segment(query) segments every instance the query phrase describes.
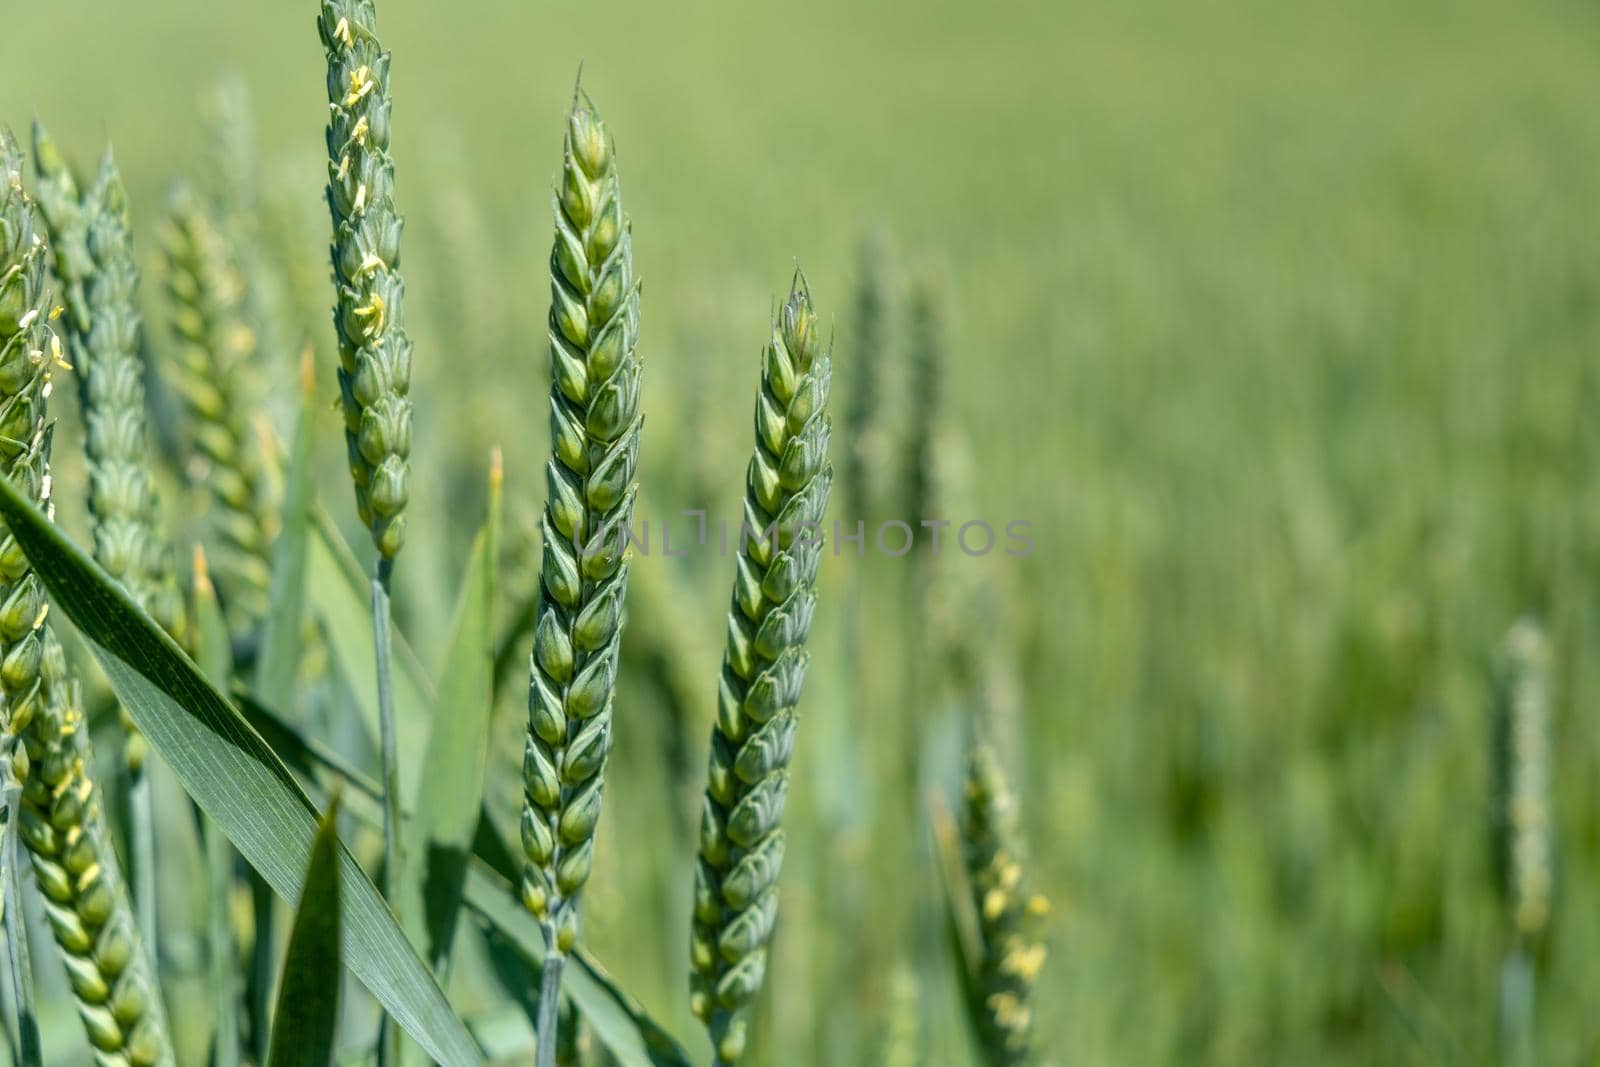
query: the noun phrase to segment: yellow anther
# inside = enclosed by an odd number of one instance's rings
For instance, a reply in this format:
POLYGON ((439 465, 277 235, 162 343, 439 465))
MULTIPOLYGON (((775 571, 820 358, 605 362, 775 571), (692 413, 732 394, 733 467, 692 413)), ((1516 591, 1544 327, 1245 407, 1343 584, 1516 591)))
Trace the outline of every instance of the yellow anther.
POLYGON ((353 47, 353 38, 350 27, 349 22, 347 18, 341 18, 336 26, 333 35, 335 39, 341 42, 347 47, 353 47))
POLYGON ((342 102, 343 107, 351 107, 375 89, 376 83, 372 80, 370 68, 365 64, 349 75, 350 87, 342 102))
POLYGON ((337 172, 337 177, 341 182, 348 176, 350 165, 350 158, 348 154, 344 154, 341 158, 337 172))
POLYGON ((367 136, 369 132, 369 124, 367 116, 363 115, 358 120, 352 131, 351 138, 358 144, 365 145, 367 136))
POLYGON ((991 889, 984 895, 982 907, 983 917, 987 920, 992 921, 999 918, 1004 912, 1007 906, 1007 895, 1002 889, 991 889))
POLYGON ((51 310, 48 317, 52 322, 58 319, 64 312, 64 306, 60 305, 56 305, 51 310))
POLYGON ((19 331, 26 330, 38 319, 39 313, 37 308, 33 308, 24 314, 19 322, 18 327, 19 331))
POLYGON ((375 254, 368 252, 358 268, 358 274, 365 274, 382 268, 386 265, 383 260, 375 254))
POLYGON ((364 336, 369 339, 373 338, 382 333, 385 315, 385 303, 378 294, 374 293, 368 305, 354 309, 356 316, 367 321, 363 329, 364 336))
POLYGON ((37 615, 30 628, 31 629, 38 629, 44 622, 49 610, 49 604, 45 603, 41 607, 37 615))
POLYGON ((365 183, 361 183, 358 187, 353 207, 353 212, 359 215, 364 211, 367 194, 367 188, 365 183))

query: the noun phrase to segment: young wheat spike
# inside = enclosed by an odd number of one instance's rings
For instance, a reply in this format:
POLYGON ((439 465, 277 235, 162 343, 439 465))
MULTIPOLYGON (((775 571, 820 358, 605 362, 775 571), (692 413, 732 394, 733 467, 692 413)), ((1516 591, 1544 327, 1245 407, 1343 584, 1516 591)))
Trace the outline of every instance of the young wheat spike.
POLYGON ((1553 885, 1549 767, 1549 655, 1545 636, 1537 623, 1526 619, 1519 621, 1506 636, 1497 663, 1496 710, 1498 801, 1496 823, 1501 886, 1513 930, 1519 942, 1530 947, 1539 941, 1548 925, 1553 885))
MULTIPOLYGON (((61 649, 46 624, 43 590, 14 537, 8 533, 0 544, 0 578, 5 584, 0 610, 0 690, 3 694, 6 758, 11 774, 24 779, 19 828, 30 853, 52 931, 62 955, 86 1030, 102 1064, 135 1067, 173 1063, 159 996, 107 838, 89 769, 87 729, 61 649)), ((9 132, 0 131, 0 398, 0 452, 7 476, 50 513, 48 400, 53 366, 62 361, 57 340, 46 325, 50 315, 45 288, 47 245, 38 233, 33 204, 22 189, 22 154, 9 132)))
POLYGON ((45 627, 42 671, 47 699, 24 738, 35 769, 23 790, 21 837, 27 845, 51 930, 61 954, 82 1021, 100 1067, 170 1067, 173 1059, 160 992, 137 927, 100 806, 99 793, 92 778, 87 719, 83 713, 76 681, 69 677, 60 645, 45 627))
POLYGON ((592 102, 580 92, 570 113, 564 144, 561 186, 555 195, 549 333, 552 368, 550 407, 552 457, 548 463, 540 598, 530 664, 529 725, 525 750, 522 840, 526 861, 522 883, 523 903, 541 920, 552 955, 568 951, 577 940, 577 899, 591 868, 607 757, 612 741, 612 708, 628 570, 622 556, 634 506, 640 429, 640 361, 636 351, 639 289, 632 274, 630 225, 623 212, 612 138, 592 102))
POLYGON ((1032 1043, 1032 993, 1047 951, 1031 929, 1049 909, 1045 897, 1028 894, 1023 885, 1015 801, 993 749, 984 739, 974 737, 969 754, 962 833, 966 865, 981 938, 973 1004, 968 1006, 976 1021, 986 1062, 993 1067, 1010 1067, 1026 1062, 1032 1043))
MULTIPOLYGON (((108 151, 94 185, 78 203, 52 197, 52 208, 43 211, 53 249, 60 249, 81 223, 86 239, 88 274, 78 274, 79 265, 70 257, 56 256, 56 270, 69 301, 66 309, 70 357, 75 368, 85 424, 90 487, 89 506, 96 561, 126 588, 176 640, 183 641, 183 608, 170 555, 160 531, 160 508, 150 472, 143 370, 138 348, 140 321, 137 303, 138 272, 132 254, 125 192, 115 163, 108 151)), ((34 143, 40 186, 71 194, 75 184, 44 128, 35 122, 34 143)))
POLYGON ((821 526, 833 473, 827 455, 831 424, 826 409, 831 371, 829 348, 820 335, 805 279, 798 271, 764 353, 755 420, 756 446, 748 469, 744 515, 708 767, 694 895, 691 986, 694 1011, 708 1026, 719 1065, 740 1060, 746 1045, 746 1013, 764 978, 767 946, 777 915, 777 881, 786 842, 781 828, 798 704, 809 656, 804 650, 815 606, 814 587, 822 549, 821 526))
POLYGON ((404 283, 399 273, 402 222, 393 199, 394 168, 389 153, 391 102, 388 89, 390 58, 375 36, 375 9, 371 0, 323 0, 318 24, 326 54, 330 117, 326 138, 330 160, 327 193, 333 228, 332 257, 336 287, 334 315, 340 353, 339 377, 349 463, 361 521, 368 526, 385 568, 390 565, 404 543, 413 410, 409 398, 412 353, 403 318, 404 283))
POLYGON ((276 524, 265 488, 257 437, 247 423, 248 413, 259 410, 259 384, 253 372, 254 336, 241 316, 242 284, 219 231, 199 207, 191 191, 180 187, 174 194, 163 239, 172 328, 178 349, 170 377, 184 404, 193 448, 213 502, 213 521, 224 543, 213 556, 218 585, 234 632, 252 632, 266 613, 270 575, 268 555, 276 524))
MULTIPOLYGON (((49 324, 52 312, 46 287, 47 247, 38 231, 34 205, 22 187, 22 154, 10 132, 0 128, 0 471, 37 503, 47 507, 49 492, 48 443, 46 412, 52 366, 61 359, 59 343, 49 324)), ((19 737, 41 710, 43 700, 39 670, 43 647, 44 590, 15 538, 0 523, 0 664, 0 762, 1 786, 10 787, 27 779, 29 761, 19 737)))

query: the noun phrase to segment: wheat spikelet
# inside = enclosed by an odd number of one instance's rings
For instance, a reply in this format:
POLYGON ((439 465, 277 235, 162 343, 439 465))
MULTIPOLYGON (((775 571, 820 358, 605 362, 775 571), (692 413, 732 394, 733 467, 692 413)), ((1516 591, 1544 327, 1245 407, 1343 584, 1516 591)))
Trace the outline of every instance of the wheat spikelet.
POLYGON ((635 499, 640 424, 640 362, 635 349, 638 330, 638 289, 632 273, 630 227, 623 212, 613 146, 608 131, 587 95, 576 97, 565 135, 561 184, 552 201, 555 223, 549 328, 553 380, 550 403, 552 457, 548 463, 540 596, 530 667, 529 726, 525 750, 522 840, 526 858, 522 887, 524 903, 541 920, 554 951, 565 952, 577 939, 576 899, 590 871, 612 725, 612 708, 628 569, 622 557, 635 499))
POLYGON ((786 843, 781 827, 798 702, 808 661, 805 648, 815 604, 814 586, 822 548, 821 527, 833 472, 827 458, 830 427, 826 406, 832 368, 804 279, 798 272, 765 351, 755 420, 756 446, 748 471, 744 519, 710 751, 696 878, 691 955, 693 1008, 709 1028, 719 1064, 740 1060, 746 1044, 746 1012, 764 977, 767 946, 778 912, 776 883, 786 843))
POLYGON ((266 613, 270 580, 269 550, 276 526, 265 485, 258 439, 247 422, 247 413, 259 410, 259 387, 251 366, 256 340, 241 315, 242 285, 221 235, 186 187, 174 192, 163 240, 172 331, 178 351, 169 377, 184 403, 196 470, 192 473, 204 482, 213 501, 212 520, 223 542, 212 556, 217 583, 234 632, 252 632, 266 613))
POLYGON ((1495 720, 1497 760, 1496 851, 1501 887, 1513 931, 1520 944, 1532 947, 1539 942, 1548 927, 1554 884, 1549 775, 1549 654, 1546 638, 1537 623, 1524 619, 1513 626, 1502 644, 1497 662, 1495 720))
POLYGON ((994 1067, 1008 1067, 1026 1062, 1031 1049, 1033 1023, 1031 1002, 1033 990, 1047 951, 1031 930, 1049 909, 1044 897, 1027 893, 1023 882, 1015 801, 991 745, 974 736, 969 753, 962 832, 964 855, 981 941, 971 1012, 976 1020, 986 1062, 994 1067))
POLYGON ((375 9, 371 0, 323 0, 318 24, 326 52, 330 117, 326 139, 330 159, 327 195, 333 226, 332 257, 336 287, 334 315, 340 353, 339 377, 349 463, 361 521, 368 526, 382 560, 393 561, 404 541, 412 426, 409 392, 412 354, 403 319, 404 282, 398 272, 403 224, 393 200, 394 167, 389 152, 391 105, 388 86, 390 59, 375 35, 375 9))

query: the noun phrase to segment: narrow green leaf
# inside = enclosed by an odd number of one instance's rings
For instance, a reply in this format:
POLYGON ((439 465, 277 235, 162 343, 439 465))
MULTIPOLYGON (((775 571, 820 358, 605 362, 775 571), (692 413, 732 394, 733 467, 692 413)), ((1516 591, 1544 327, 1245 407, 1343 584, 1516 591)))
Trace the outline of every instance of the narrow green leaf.
POLYGON ((483 792, 492 704, 495 586, 501 504, 501 462, 497 451, 491 463, 488 517, 475 542, 463 577, 420 780, 427 783, 427 803, 418 803, 405 834, 404 852, 412 863, 403 894, 403 925, 439 975, 446 973, 461 897, 461 888, 478 823, 483 792))
MULTIPOLYGON (((507 974, 496 974, 513 996, 531 998, 538 986, 544 951, 539 925, 517 899, 510 880, 515 878, 519 861, 482 806, 476 809, 472 851, 463 886, 462 903, 477 914, 504 947, 515 953, 523 968, 519 986, 507 974)), ((635 1002, 621 991, 596 961, 581 948, 569 957, 563 988, 599 1037, 623 1067, 684 1067, 691 1062, 678 1043, 635 1002)), ((301 732, 265 707, 245 698, 243 706, 252 723, 260 723, 290 764, 318 769, 336 776, 370 801, 361 811, 352 806, 351 813, 373 829, 381 825, 381 812, 373 802, 382 796, 379 784, 322 746, 307 740, 301 732)), ((402 811, 409 823, 411 810, 402 811)))
POLYGON ((959 833, 954 817, 938 794, 930 794, 927 800, 927 816, 934 843, 935 859, 943 907, 947 939, 956 970, 963 1004, 967 1009, 973 1037, 977 1036, 978 1021, 972 1014, 973 1006, 979 1003, 978 963, 982 954, 981 938, 976 917, 973 913, 968 879, 961 859, 959 833))
POLYGON ((22 878, 20 872, 21 853, 19 838, 21 788, 14 785, 3 796, 5 825, 0 840, 0 879, 0 908, 3 912, 9 965, 8 977, 11 985, 15 1046, 13 1056, 17 1067, 41 1067, 43 1061, 38 1023, 34 1005, 33 982, 25 915, 21 897, 22 878))
MULTIPOLYGON (((595 1034, 622 1067, 689 1067, 691 1061, 674 1039, 650 1019, 638 1003, 622 991, 597 962, 581 949, 569 956, 562 987, 595 1034)), ((529 969, 530 988, 540 972, 545 954, 544 939, 537 921, 520 903, 511 886, 482 863, 474 863, 467 873, 464 902, 514 948, 529 969)))
POLYGON ((337 828, 339 801, 336 793, 320 823, 304 879, 302 891, 284 959, 267 1067, 328 1067, 333 1058, 339 1013, 339 994, 342 976, 340 841, 337 828))
MULTIPOLYGON (((238 1067, 241 1061, 239 955, 234 939, 230 907, 236 854, 219 827, 202 813, 197 813, 202 835, 209 892, 207 896, 207 944, 213 1024, 210 1067, 238 1067)), ((193 612, 197 663, 217 688, 225 688, 233 670, 229 632, 208 571, 204 551, 195 547, 193 612)))
MULTIPOLYGON (((221 827, 246 858, 284 899, 297 899, 316 831, 317 813, 287 767, 163 631, 110 579, 7 481, 0 478, 0 512, 57 604, 79 628, 129 714, 175 773, 187 792, 221 827)), ((342 904, 345 954, 350 968, 394 1018, 444 1067, 482 1063, 473 1041, 368 878, 348 852, 341 850, 340 861, 346 891, 342 904)))
POLYGON ((283 502, 281 527, 273 546, 269 609, 263 627, 261 649, 254 680, 254 689, 270 706, 292 713, 295 681, 300 662, 314 481, 316 422, 319 406, 315 401, 315 382, 307 359, 303 362, 301 399, 283 502))

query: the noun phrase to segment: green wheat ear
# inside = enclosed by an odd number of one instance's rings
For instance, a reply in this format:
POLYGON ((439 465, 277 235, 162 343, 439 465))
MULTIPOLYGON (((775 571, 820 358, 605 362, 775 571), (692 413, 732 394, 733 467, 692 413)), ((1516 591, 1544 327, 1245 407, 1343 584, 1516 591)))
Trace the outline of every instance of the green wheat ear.
MULTIPOLYGON (((10 132, 0 128, 0 471, 34 503, 49 507, 49 478, 47 405, 52 365, 62 359, 59 343, 49 325, 52 310, 46 288, 48 248, 38 229, 35 207, 22 186, 22 154, 10 132)), ((0 763, 5 785, 27 780, 30 758, 18 739, 42 710, 43 699, 39 669, 43 648, 44 590, 15 537, 0 523, 0 664, 0 763)))
POLYGON ((1552 818, 1550 802, 1549 672, 1550 656, 1547 639, 1537 622, 1525 618, 1512 627, 1500 648, 1496 666, 1496 702, 1495 709, 1497 800, 1496 806, 1497 860, 1500 886, 1513 931, 1520 946, 1536 948, 1548 928, 1554 887, 1552 818))
POLYGON ((577 937, 576 900, 590 872, 612 726, 612 706, 628 572, 623 556, 635 499, 640 426, 640 361, 636 352, 639 291, 632 272, 630 231, 622 206, 612 140, 592 102, 582 93, 574 102, 565 136, 561 185, 555 196, 549 336, 553 380, 550 398, 552 457, 548 463, 541 588, 530 667, 529 727, 525 750, 522 840, 526 860, 522 884, 523 903, 542 921, 553 951, 567 952, 577 937))
POLYGON ((76 681, 69 677, 60 645, 45 627, 42 673, 46 692, 45 707, 29 726, 25 740, 35 769, 23 790, 21 836, 28 849, 47 918, 61 955, 86 1033, 102 1067, 169 1067, 174 1062, 158 984, 137 927, 102 812, 99 793, 92 776, 88 729, 76 681))
POLYGON ((1047 951, 1034 932, 1039 919, 1049 911, 1045 897, 1025 891, 1016 803, 993 748, 983 738, 974 736, 969 751, 962 830, 965 863, 979 925, 981 951, 969 1010, 977 1022, 985 1062, 993 1067, 1013 1067, 1026 1061, 1031 1051, 1033 1023, 1031 1000, 1047 951))
POLYGON ((224 543, 214 555, 214 569, 233 632, 250 633, 265 615, 270 581, 269 549, 277 527, 266 488, 258 437, 247 420, 247 413, 260 411, 260 388, 252 364, 257 340, 242 315, 243 285, 221 234, 186 187, 175 189, 162 239, 175 354, 168 374, 184 405, 190 444, 212 502, 212 521, 224 543))
POLYGON ((41 123, 34 123, 35 158, 41 192, 51 190, 40 203, 55 254, 56 274, 67 296, 65 322, 85 425, 91 528, 96 560, 181 644, 185 636, 184 612, 169 551, 161 534, 160 506, 151 474, 142 361, 139 354, 138 271, 132 254, 126 191, 109 150, 92 188, 80 198, 71 174, 41 123), (85 258, 69 251, 81 244, 85 258))
POLYGON ((804 650, 815 606, 814 587, 822 550, 821 526, 833 474, 828 460, 830 360, 803 276, 798 273, 764 352, 755 423, 757 444, 748 470, 744 516, 710 753, 694 897, 691 986, 694 1011, 708 1025, 719 1064, 730 1064, 742 1058, 746 1043, 746 1013, 764 978, 767 946, 777 915, 777 881, 786 842, 781 828, 798 704, 809 656, 804 650))
POLYGON ((358 511, 385 563, 393 560, 404 543, 413 411, 409 395, 413 351, 403 320, 404 284, 399 272, 402 223, 393 198, 394 168, 389 152, 391 105, 388 86, 390 59, 375 35, 375 9, 371 0, 323 0, 318 25, 326 53, 330 117, 326 137, 329 162, 327 197, 333 228, 332 257, 337 293, 334 315, 340 353, 339 379, 350 471, 354 482, 358 511))
MULTIPOLYGON (((46 623, 43 590, 14 537, 7 532, 0 545, 0 663, 6 768, 11 778, 24 779, 19 829, 30 854, 49 923, 62 955, 83 1023, 100 1063, 117 1067, 165 1067, 173 1061, 158 989, 142 946, 108 838, 89 766, 87 727, 61 648, 46 623)), ((58 342, 47 326, 46 243, 38 232, 34 206, 22 187, 22 153, 8 131, 0 131, 0 402, 0 457, 6 476, 49 515, 50 499, 48 402, 52 368, 62 361, 58 342)))

